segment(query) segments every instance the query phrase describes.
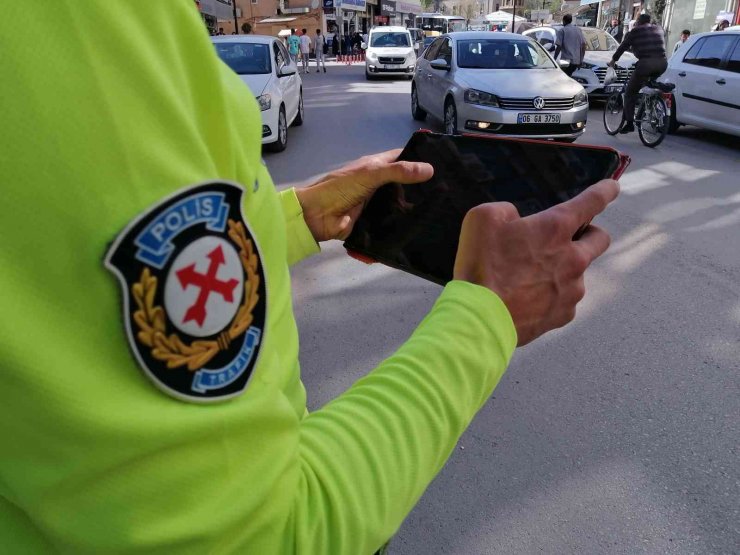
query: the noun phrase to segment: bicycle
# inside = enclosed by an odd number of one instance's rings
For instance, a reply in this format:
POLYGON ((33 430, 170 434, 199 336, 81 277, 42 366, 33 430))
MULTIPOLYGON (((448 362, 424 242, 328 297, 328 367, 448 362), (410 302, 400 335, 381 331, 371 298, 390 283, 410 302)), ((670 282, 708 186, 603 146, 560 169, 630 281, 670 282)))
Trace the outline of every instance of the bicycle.
MULTIPOLYGON (((652 79, 640 90, 635 108, 635 118, 634 122, 640 139, 645 146, 653 148, 657 146, 664 140, 669 128, 672 103, 671 91, 675 88, 675 84, 661 83, 652 79)), ((606 132, 610 135, 617 135, 625 121, 624 116, 624 100, 626 84, 610 84, 604 89, 611 93, 607 100, 604 108, 603 119, 606 132)))

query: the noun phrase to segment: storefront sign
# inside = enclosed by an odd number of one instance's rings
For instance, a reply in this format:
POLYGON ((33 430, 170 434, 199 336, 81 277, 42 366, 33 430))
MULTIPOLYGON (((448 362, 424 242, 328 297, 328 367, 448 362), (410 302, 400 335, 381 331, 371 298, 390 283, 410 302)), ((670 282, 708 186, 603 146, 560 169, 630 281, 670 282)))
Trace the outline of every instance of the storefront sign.
POLYGON ((366 11, 366 0, 341 0, 341 8, 345 10, 366 11))
POLYGON ((381 0, 380 5, 380 9, 381 15, 388 16, 395 15, 396 11, 396 1, 388 0, 381 0))
POLYGON ((418 15, 422 13, 422 9, 419 3, 410 2, 406 2, 398 0, 396 3, 396 8, 397 12, 402 13, 414 14, 418 15))
POLYGON ((703 19, 705 15, 706 11, 706 4, 707 4, 706 0, 696 0, 694 12, 693 19, 703 19))

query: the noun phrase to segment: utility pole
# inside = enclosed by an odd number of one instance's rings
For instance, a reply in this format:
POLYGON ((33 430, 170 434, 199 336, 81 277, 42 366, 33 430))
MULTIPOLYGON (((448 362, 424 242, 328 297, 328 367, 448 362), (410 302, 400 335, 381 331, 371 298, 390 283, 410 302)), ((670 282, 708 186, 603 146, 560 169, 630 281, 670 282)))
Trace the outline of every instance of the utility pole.
POLYGON ((512 23, 511 32, 514 33, 514 29, 516 13, 516 6, 517 0, 513 0, 513 6, 512 23))
POLYGON ((233 16, 234 20, 235 32, 238 36, 239 32, 237 14, 236 0, 231 0, 232 2, 233 16))

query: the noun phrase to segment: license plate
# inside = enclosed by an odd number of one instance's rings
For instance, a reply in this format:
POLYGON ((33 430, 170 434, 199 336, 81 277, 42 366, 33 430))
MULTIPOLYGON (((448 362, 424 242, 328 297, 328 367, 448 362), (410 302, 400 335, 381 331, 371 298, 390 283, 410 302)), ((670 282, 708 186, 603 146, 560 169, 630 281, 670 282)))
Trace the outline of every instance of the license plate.
POLYGON ((605 92, 609 93, 618 92, 622 90, 622 85, 607 85, 605 88, 605 92))
POLYGON ((538 113, 519 113, 517 123, 522 124, 560 124, 560 114, 538 113))
POLYGON ((400 69, 400 64, 384 64, 384 69, 400 69))

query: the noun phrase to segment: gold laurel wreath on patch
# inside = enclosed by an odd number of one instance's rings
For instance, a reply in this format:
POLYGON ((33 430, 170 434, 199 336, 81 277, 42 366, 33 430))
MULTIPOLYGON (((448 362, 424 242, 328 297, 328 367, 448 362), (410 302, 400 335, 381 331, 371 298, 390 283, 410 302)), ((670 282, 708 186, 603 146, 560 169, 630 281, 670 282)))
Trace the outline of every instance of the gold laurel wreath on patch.
POLYGON ((228 219, 229 236, 239 247, 239 257, 247 276, 244 286, 244 300, 229 328, 220 333, 215 340, 196 340, 189 344, 182 341, 178 335, 174 333, 167 335, 165 312, 162 306, 155 306, 154 301, 158 284, 158 278, 151 275, 149 268, 145 267, 142 271, 140 280, 131 286, 131 293, 138 307, 132 316, 139 329, 137 337, 140 342, 150 348, 152 357, 166 363, 168 368, 172 369, 187 365, 188 370, 193 371, 200 369, 220 351, 227 350, 232 341, 245 332, 253 320, 252 311, 259 299, 258 291, 260 277, 257 273, 259 260, 254 250, 252 241, 247 238, 243 223, 228 219))

